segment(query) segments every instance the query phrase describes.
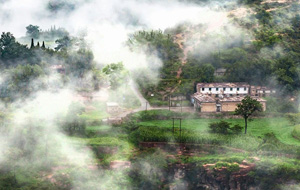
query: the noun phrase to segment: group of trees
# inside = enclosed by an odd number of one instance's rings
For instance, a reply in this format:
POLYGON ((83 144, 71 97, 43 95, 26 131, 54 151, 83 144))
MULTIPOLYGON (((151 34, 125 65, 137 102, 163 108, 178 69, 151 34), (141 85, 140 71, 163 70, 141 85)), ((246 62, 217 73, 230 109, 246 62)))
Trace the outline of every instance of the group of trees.
POLYGON ((54 26, 47 30, 44 30, 40 29, 40 27, 36 25, 28 25, 26 28, 26 37, 36 39, 41 39, 49 41, 59 38, 62 38, 66 36, 69 36, 69 33, 63 28, 57 28, 54 26))
MULTIPOLYGON (((59 63, 65 70, 65 77, 72 78, 73 81, 79 80, 87 76, 89 72, 93 73, 95 67, 93 62, 94 57, 92 52, 85 45, 84 39, 66 36, 55 41, 57 45, 53 51, 53 49, 37 46, 28 47, 28 46, 20 44, 12 34, 8 32, 7 33, 3 32, 0 38, 0 67, 2 71, 3 80, 1 86, 0 97, 5 99, 7 101, 12 101, 18 98, 27 98, 32 92, 36 92, 38 89, 42 89, 48 86, 46 80, 43 79, 49 75, 51 66, 59 63)), ((27 28, 27 35, 36 35, 37 33, 38 27, 31 26, 27 28)))
MULTIPOLYGON (((164 79, 166 78, 168 79, 176 77, 177 71, 181 63, 180 58, 183 54, 182 49, 179 48, 178 44, 175 43, 171 35, 166 34, 159 30, 160 31, 140 31, 132 35, 129 39, 127 43, 131 50, 137 52, 141 52, 146 53, 149 57, 153 56, 157 56, 161 59, 163 63, 162 67, 160 71, 160 77, 164 79)), ((156 68, 152 68, 155 70, 156 68)), ((153 64, 148 64, 151 65, 153 64)))

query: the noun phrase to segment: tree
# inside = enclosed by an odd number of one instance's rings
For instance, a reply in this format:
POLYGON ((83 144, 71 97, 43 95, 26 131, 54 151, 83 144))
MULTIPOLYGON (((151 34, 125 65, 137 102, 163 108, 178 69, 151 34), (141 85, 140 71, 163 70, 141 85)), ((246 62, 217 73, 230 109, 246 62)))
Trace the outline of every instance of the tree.
POLYGON ((73 74, 72 75, 76 77, 83 78, 84 76, 87 72, 92 70, 93 66, 93 61, 94 57, 93 52, 87 49, 79 49, 78 51, 74 52, 70 52, 68 57, 66 61, 69 72, 73 74))
POLYGON ((31 42, 31 44, 30 49, 34 48, 34 39, 32 37, 31 42))
POLYGON ((247 121, 250 116, 255 112, 257 111, 261 112, 263 108, 262 109, 262 104, 256 100, 250 97, 251 96, 246 96, 242 101, 239 105, 238 103, 236 110, 235 108, 235 114, 243 116, 243 117, 245 121, 245 135, 247 132, 247 121))
POLYGON ((3 61, 6 63, 2 62, 7 65, 5 66, 15 65, 19 62, 18 61, 22 62, 22 61, 26 60, 31 63, 31 58, 32 60, 34 56, 32 53, 26 46, 27 45, 22 45, 16 41, 15 37, 10 33, 8 31, 7 33, 3 32, 1 35, 0 40, 0 62, 3 61), (9 63, 6 61, 10 61, 9 63))
POLYGON ((64 36, 64 37, 55 41, 55 43, 57 44, 57 48, 56 46, 55 49, 57 51, 67 51, 69 47, 70 48, 71 47, 73 43, 72 44, 73 40, 68 36, 64 36))
POLYGON ((102 70, 103 73, 108 76, 110 84, 112 88, 112 89, 116 89, 121 86, 121 85, 126 83, 128 80, 128 72, 124 67, 123 63, 121 62, 119 63, 113 63, 106 66, 105 66, 102 70))
POLYGON ((34 25, 30 25, 26 27, 26 35, 32 38, 37 39, 38 39, 40 35, 40 31, 39 26, 34 25))

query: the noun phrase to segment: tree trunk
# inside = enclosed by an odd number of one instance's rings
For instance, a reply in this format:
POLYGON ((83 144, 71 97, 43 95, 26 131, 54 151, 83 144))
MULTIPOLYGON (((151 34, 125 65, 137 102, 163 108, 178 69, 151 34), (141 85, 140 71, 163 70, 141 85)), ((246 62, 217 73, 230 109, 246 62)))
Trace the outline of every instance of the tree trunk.
POLYGON ((247 119, 249 118, 244 118, 245 120, 245 135, 247 132, 247 119))

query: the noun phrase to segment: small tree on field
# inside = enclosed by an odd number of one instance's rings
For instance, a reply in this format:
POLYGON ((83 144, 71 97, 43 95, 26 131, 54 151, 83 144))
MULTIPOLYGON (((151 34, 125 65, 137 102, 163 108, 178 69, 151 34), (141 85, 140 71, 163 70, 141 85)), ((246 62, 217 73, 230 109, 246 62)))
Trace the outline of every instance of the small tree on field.
POLYGON ((238 103, 236 110, 235 108, 235 114, 243 116, 243 117, 245 121, 245 135, 247 132, 247 121, 250 116, 255 112, 257 111, 260 112, 263 110, 262 104, 258 101, 254 99, 249 96, 246 96, 242 101, 239 105, 238 103))

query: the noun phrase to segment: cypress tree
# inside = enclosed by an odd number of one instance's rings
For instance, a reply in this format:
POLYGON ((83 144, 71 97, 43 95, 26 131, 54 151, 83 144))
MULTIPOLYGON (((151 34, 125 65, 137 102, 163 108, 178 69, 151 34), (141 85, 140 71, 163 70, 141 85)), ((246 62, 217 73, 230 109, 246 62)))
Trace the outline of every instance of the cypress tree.
POLYGON ((31 42, 31 44, 30 49, 34 48, 34 39, 32 37, 31 42))
POLYGON ((38 42, 36 47, 40 47, 40 46, 39 42, 38 42))
POLYGON ((42 44, 42 49, 43 49, 47 48, 45 46, 44 40, 42 44))

